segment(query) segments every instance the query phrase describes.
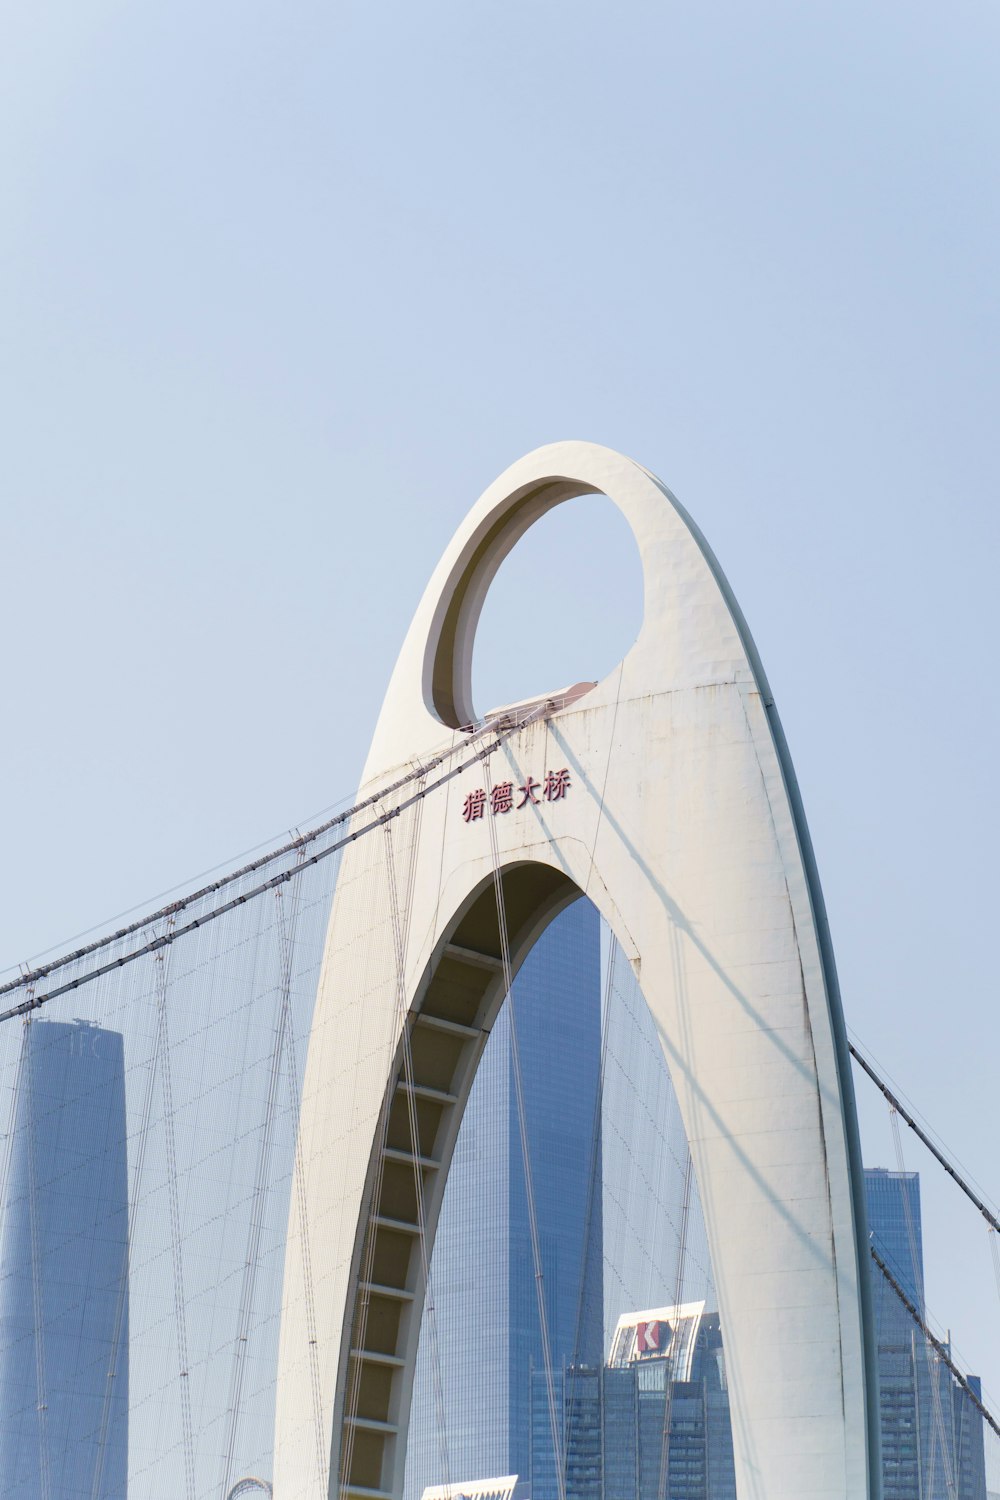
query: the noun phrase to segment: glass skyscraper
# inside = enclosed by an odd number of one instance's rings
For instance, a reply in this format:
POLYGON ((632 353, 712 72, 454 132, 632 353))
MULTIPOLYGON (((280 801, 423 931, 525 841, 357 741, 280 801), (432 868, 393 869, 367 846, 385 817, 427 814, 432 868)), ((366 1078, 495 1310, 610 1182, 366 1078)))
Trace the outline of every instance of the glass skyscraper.
MULTIPOLYGON (((878 1269, 873 1267, 873 1297, 878 1351, 884 1500, 986 1500, 983 1422, 980 1414, 929 1345, 902 1303, 878 1269)), ((877 1168, 864 1171, 869 1225, 873 1246, 921 1317, 925 1311, 919 1175, 877 1168)), ((979 1389, 974 1376, 969 1383, 979 1389)))
MULTIPOLYGON (((565 1367, 555 1373, 567 1500, 737 1500, 729 1402, 719 1315, 697 1302, 622 1317, 607 1365, 565 1367)), ((548 1435, 547 1391, 542 1371, 533 1375, 531 1500, 559 1500, 559 1486, 548 1435)))
MULTIPOLYGON (((527 1475, 530 1462, 531 1371, 544 1365, 515 1083, 510 1006, 505 1004, 487 1044, 462 1123, 444 1197, 430 1264, 436 1339, 426 1310, 421 1331, 407 1453, 405 1500, 418 1500, 425 1486, 502 1475, 527 1475)), ((551 1357, 554 1363, 600 1361, 603 1341, 601 1154, 599 1091, 601 1055, 600 919, 591 903, 580 899, 550 924, 515 979, 513 1000, 551 1357)))
POLYGON ((127 1486, 128 1392, 128 1188, 122 1035, 82 1022, 65 1023, 36 1020, 25 1025, 9 1163, 0 1262, 0 1486, 7 1500, 125 1500, 127 1486))
MULTIPOLYGON (((866 1196, 869 1226, 876 1249, 911 1302, 922 1312, 924 1305, 922 1227, 919 1175, 915 1172, 890 1171, 884 1168, 872 1168, 865 1171, 866 1196)), ((895 1299, 899 1313, 913 1325, 902 1305, 895 1299)))

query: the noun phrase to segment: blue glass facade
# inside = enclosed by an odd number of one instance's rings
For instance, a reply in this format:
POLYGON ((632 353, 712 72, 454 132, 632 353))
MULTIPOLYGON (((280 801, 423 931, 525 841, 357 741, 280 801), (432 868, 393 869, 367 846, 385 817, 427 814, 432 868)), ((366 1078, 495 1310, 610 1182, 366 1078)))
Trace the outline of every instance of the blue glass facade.
MULTIPOLYGON (((728 1393, 718 1313, 701 1317, 693 1357, 679 1380, 671 1357, 641 1359, 617 1364, 564 1368, 556 1372, 559 1417, 565 1462, 566 1500, 736 1500, 735 1472, 728 1393), (664 1425, 669 1424, 669 1441, 664 1450, 664 1425)), ((558 1500, 559 1490, 549 1437, 548 1398, 542 1371, 533 1375, 531 1500, 558 1500)))
POLYGON ((426 1311, 421 1332, 408 1445, 405 1496, 417 1500, 426 1485, 455 1481, 527 1472, 530 1464, 531 1373, 543 1360, 524 1168, 513 1071, 511 1021, 516 1025, 552 1361, 600 1361, 603 1338, 601 1159, 599 1096, 601 1044, 600 923, 595 907, 581 899, 556 919, 537 942, 514 983, 513 1006, 505 1005, 486 1047, 461 1128, 443 1202, 431 1263, 436 1341, 426 1311), (432 1343, 436 1342, 441 1402, 436 1396, 432 1343))
MULTIPOLYGON (((924 1308, 923 1263, 920 1188, 918 1173, 894 1172, 882 1167, 865 1170, 866 1195, 869 1225, 877 1250, 908 1297, 920 1311, 924 1308)), ((906 1318, 905 1309, 899 1309, 906 1318)))
MULTIPOLYGON (((873 1271, 873 1298, 878 1350, 884 1500, 986 1500, 983 1422, 978 1412, 944 1366, 931 1353, 919 1329, 881 1273, 873 1271)), ((912 1303, 925 1313, 919 1175, 878 1168, 865 1170, 868 1219, 872 1243, 912 1303)))
POLYGON ((25 1027, 0 1252, 0 1485, 11 1500, 125 1500, 127 1484, 128 1382, 128 1193, 122 1036, 87 1024, 33 1021, 25 1027))

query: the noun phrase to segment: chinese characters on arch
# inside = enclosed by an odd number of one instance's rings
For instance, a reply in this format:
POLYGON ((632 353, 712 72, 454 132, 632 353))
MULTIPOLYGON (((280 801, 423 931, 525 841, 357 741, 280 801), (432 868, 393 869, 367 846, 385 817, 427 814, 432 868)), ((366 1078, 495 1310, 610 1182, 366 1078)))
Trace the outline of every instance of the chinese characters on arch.
POLYGON ((516 788, 512 781, 499 782, 488 791, 480 787, 466 795, 462 813, 463 819, 468 823, 483 818, 487 808, 492 816, 502 815, 529 805, 564 800, 571 785, 570 773, 567 768, 556 771, 547 771, 543 782, 528 774, 525 783, 516 788))

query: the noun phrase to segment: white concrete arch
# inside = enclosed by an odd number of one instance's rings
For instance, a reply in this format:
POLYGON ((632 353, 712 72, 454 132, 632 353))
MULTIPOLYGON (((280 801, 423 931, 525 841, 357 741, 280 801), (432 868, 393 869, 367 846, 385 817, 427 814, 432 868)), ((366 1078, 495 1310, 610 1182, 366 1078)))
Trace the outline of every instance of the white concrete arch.
POLYGON ((543 511, 582 492, 605 492, 630 521, 645 571, 645 617, 639 637, 618 668, 589 692, 511 735, 485 772, 477 763, 394 825, 392 859, 381 836, 368 836, 344 853, 310 1042, 300 1127, 300 1186, 290 1216, 279 1370, 274 1486, 281 1500, 321 1500, 328 1494, 397 1497, 401 1491, 409 1401, 423 1293, 413 1159, 421 1179, 426 1239, 431 1241, 452 1149, 479 1056, 504 994, 492 872, 500 863, 515 968, 554 912, 584 892, 597 903, 635 966, 672 1072, 700 1189, 726 1341, 739 1500, 874 1500, 879 1495, 877 1404, 867 1292, 864 1204, 849 1062, 822 902, 790 763, 753 643, 719 568, 690 519, 649 472, 610 450, 574 441, 545 447, 519 461, 489 488, 459 528, 424 594, 389 686, 364 775, 364 795, 389 782, 408 761, 421 762, 472 718, 471 655, 481 605, 502 558, 543 511), (536 781, 535 800, 466 819, 466 799, 503 782, 521 789, 536 781), (414 1089, 402 1078, 401 1003, 413 1055, 414 1089), (564 773, 562 795, 544 796, 546 773, 564 773), (407 915, 401 970, 393 940, 407 915), (410 1141, 412 1098, 420 1139, 410 1141))

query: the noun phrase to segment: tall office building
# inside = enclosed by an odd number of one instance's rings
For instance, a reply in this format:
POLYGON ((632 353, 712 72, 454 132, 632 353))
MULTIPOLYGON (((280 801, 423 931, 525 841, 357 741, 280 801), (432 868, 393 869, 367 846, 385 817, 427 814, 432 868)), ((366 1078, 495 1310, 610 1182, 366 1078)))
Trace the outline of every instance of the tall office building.
MULTIPOLYGON (((984 1438, 981 1416, 943 1363, 936 1357, 889 1283, 876 1270, 873 1281, 875 1322, 878 1348, 884 1500, 986 1500, 984 1438)), ((878 1168, 865 1170, 869 1230, 875 1248, 909 1300, 923 1316, 925 1309, 919 1175, 878 1168)), ((975 1377, 969 1383, 979 1389, 975 1377)))
MULTIPOLYGON (((915 1172, 890 1171, 884 1168, 865 1169, 865 1183, 869 1228, 878 1252, 909 1299, 922 1311, 924 1306, 922 1224, 919 1175, 915 1172)), ((896 1308, 904 1320, 911 1321, 899 1300, 894 1298, 896 1308)))
MULTIPOLYGON (((564 1462, 565 1493, 568 1500, 737 1500, 728 1392, 719 1316, 701 1301, 624 1315, 619 1321, 607 1365, 565 1366, 553 1375, 564 1462)), ((559 1500, 560 1488, 552 1455, 549 1381, 542 1370, 533 1374, 532 1466, 530 1475, 532 1500, 559 1500)))
POLYGON ((125 1500, 127 1485, 128 1365, 128 1192, 122 1035, 83 1023, 38 1022, 25 1026, 0 1251, 0 1485, 9 1500, 125 1500))
POLYGON ((602 1121, 605 1349, 610 1348, 622 1313, 627 1309, 702 1300, 716 1306, 712 1267, 696 1180, 686 1178, 689 1159, 685 1129, 657 1030, 638 980, 621 949, 609 949, 605 991, 602 1121), (680 1242, 684 1230, 683 1255, 680 1242))
MULTIPOLYGON (((439 1220, 431 1264, 436 1340, 426 1311, 421 1333, 408 1444, 405 1494, 408 1500, 417 1500, 425 1487, 482 1476, 527 1474, 530 1461, 530 1371, 544 1363, 515 1082, 510 1009, 505 1005, 488 1041, 460 1131, 439 1220)), ((601 1157, 599 1110, 601 1031, 599 914, 589 901, 579 900, 556 919, 535 946, 515 982, 513 999, 551 1357, 555 1363, 600 1360, 603 1343, 601 1157)))

